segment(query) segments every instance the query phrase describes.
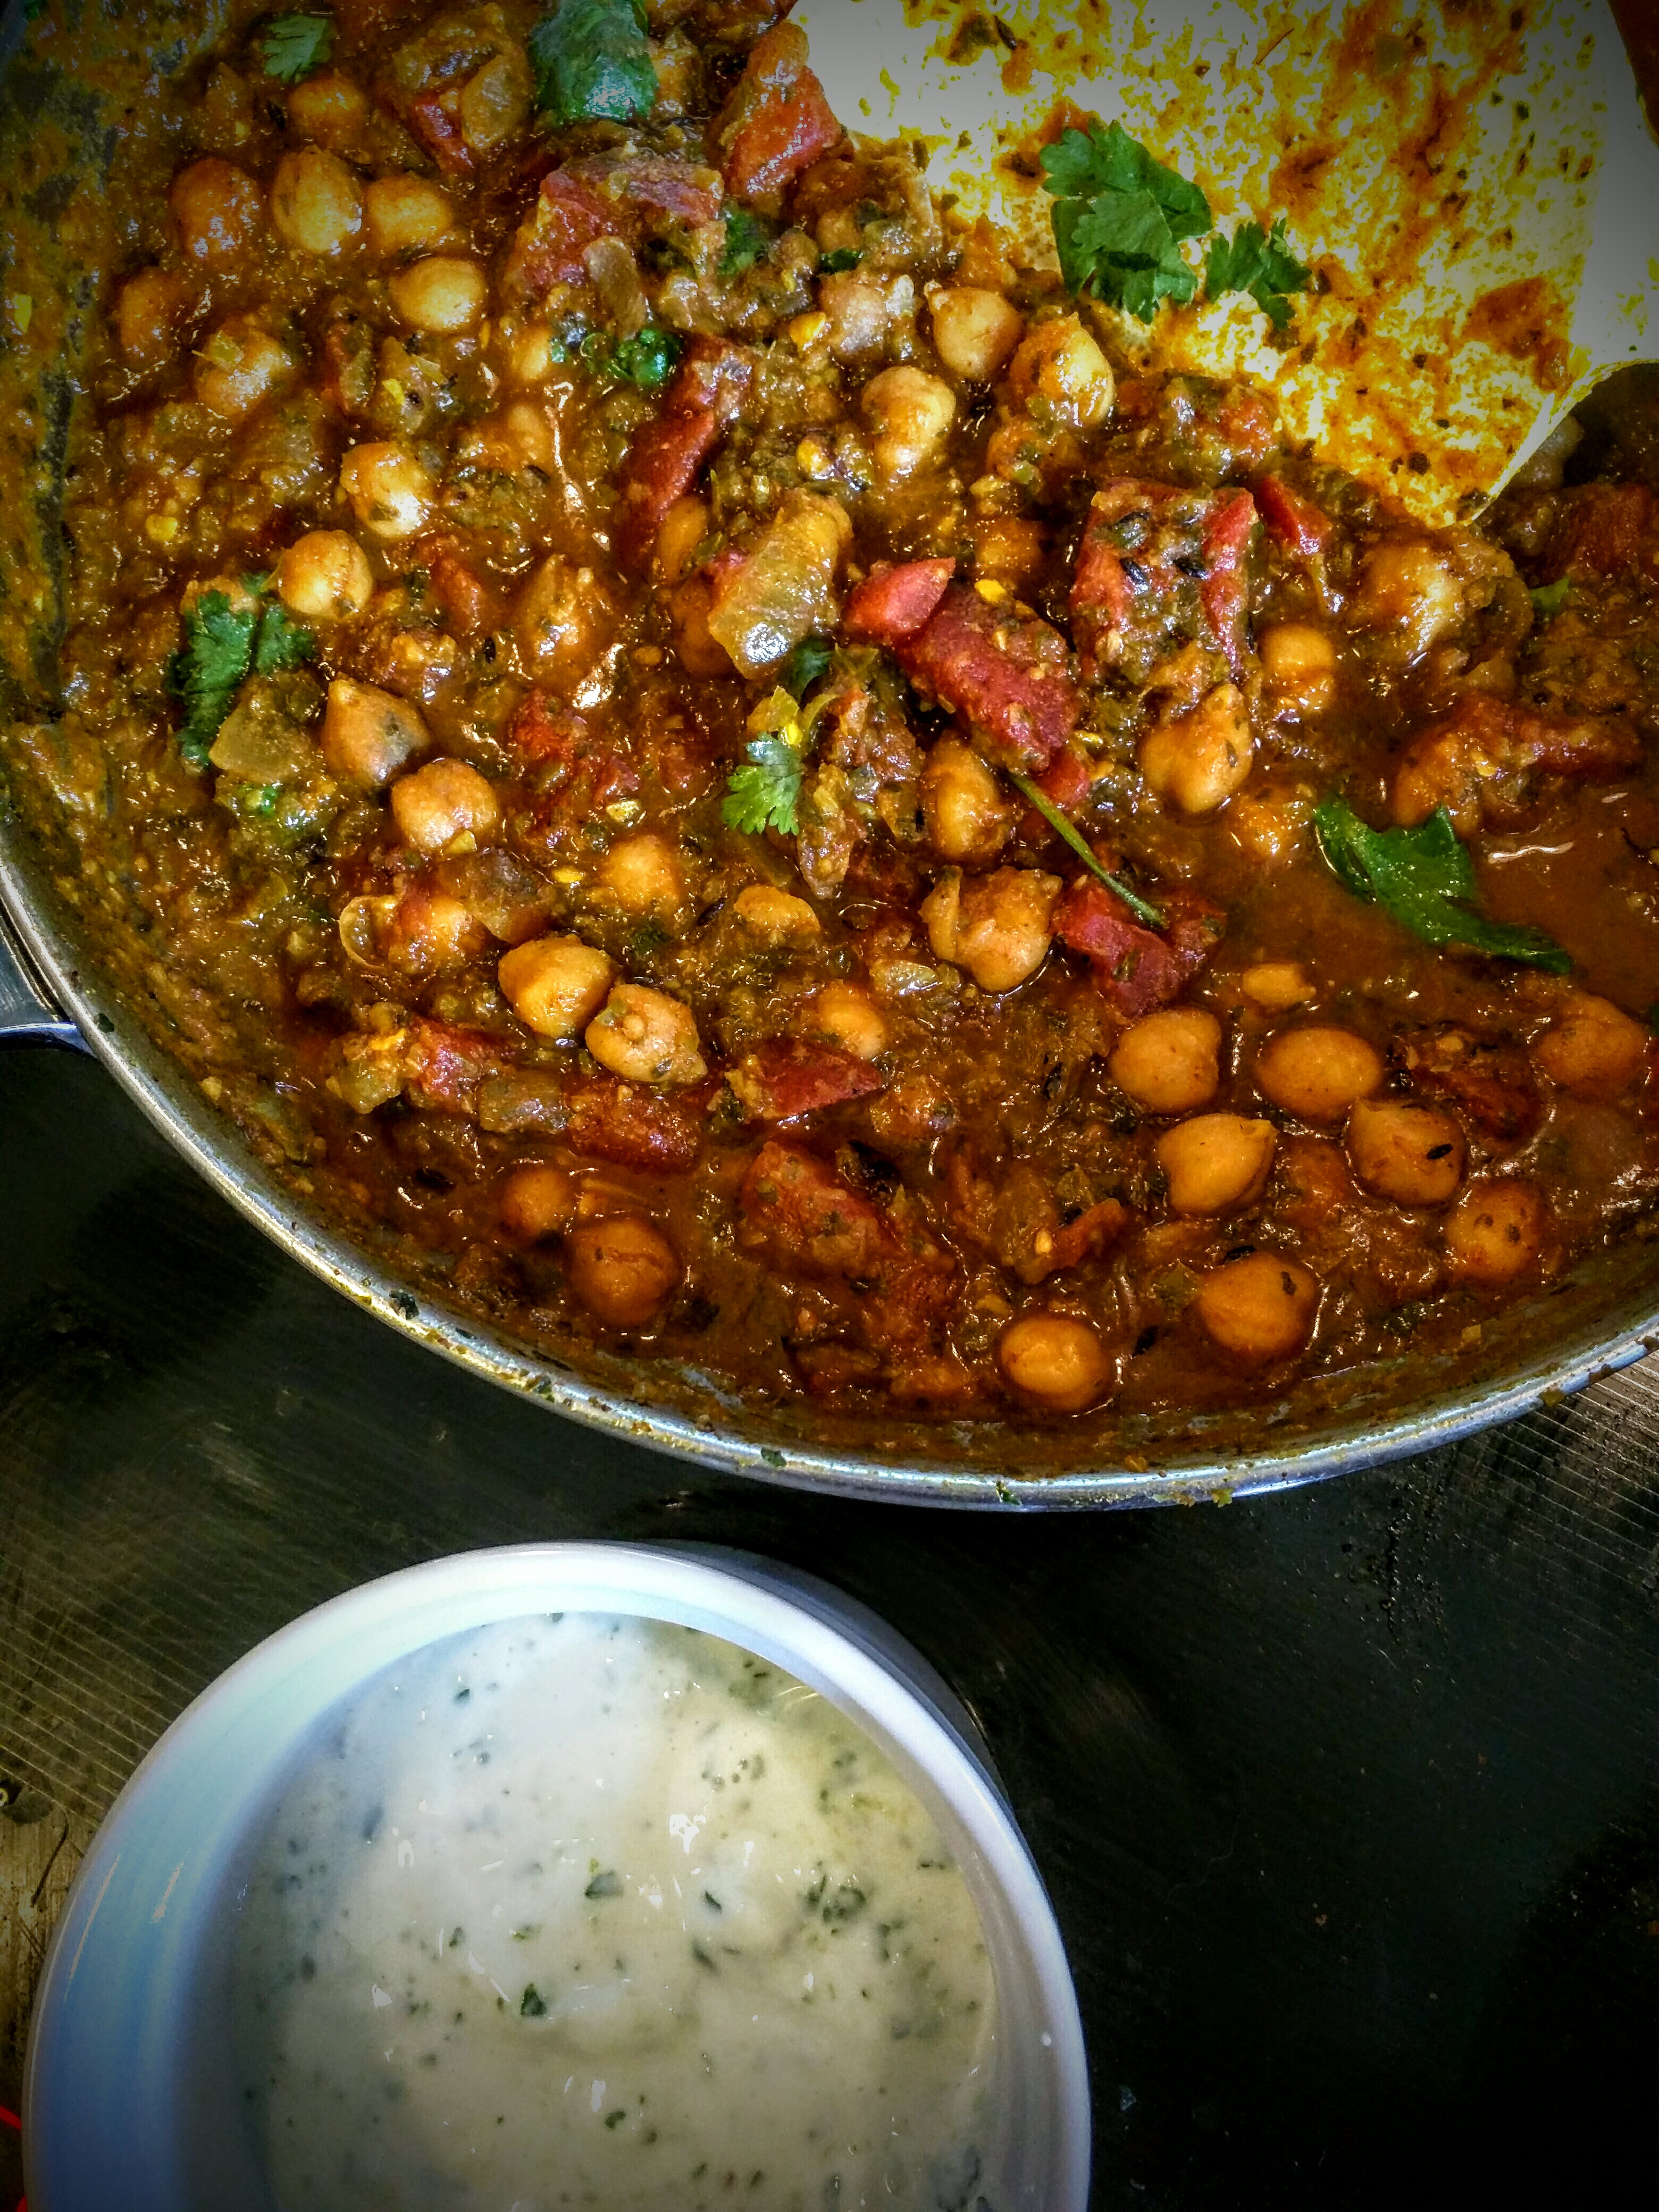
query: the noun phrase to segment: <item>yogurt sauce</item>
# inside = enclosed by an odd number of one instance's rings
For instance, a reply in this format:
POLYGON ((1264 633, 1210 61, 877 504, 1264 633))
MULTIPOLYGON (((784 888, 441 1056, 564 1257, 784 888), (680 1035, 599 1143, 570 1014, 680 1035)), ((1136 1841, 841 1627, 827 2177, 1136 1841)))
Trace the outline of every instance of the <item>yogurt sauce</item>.
POLYGON ((976 1911, 925 1808, 876 1748, 817 1693, 755 1656, 699 1632, 651 1621, 574 1614, 507 1623, 429 1648, 383 1675, 309 1753, 279 1803, 245 1893, 236 1948, 238 2059, 283 2212, 547 2212, 573 2205, 613 2212, 828 2212, 990 2208, 980 2190, 996 2126, 994 1983, 976 1911))

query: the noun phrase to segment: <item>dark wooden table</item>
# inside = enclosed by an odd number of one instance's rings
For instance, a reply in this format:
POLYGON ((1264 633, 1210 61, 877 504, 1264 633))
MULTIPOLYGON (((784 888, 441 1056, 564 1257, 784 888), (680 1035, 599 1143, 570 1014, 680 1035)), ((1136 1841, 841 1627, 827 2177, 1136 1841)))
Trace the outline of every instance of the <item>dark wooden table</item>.
MULTIPOLYGON (((475 1382, 360 1316, 268 1247, 190 1177, 95 1066, 65 1055, 0 1054, 0 2105, 17 2104, 28 2004, 43 1941, 92 1826, 147 1745, 198 1689, 257 1639, 319 1599, 398 1565, 472 1545, 562 1535, 678 1536, 744 1544, 824 1574, 879 1610, 936 1662, 978 1714, 1048 1883, 1074 1963, 1095 2073, 1099 2206, 1330 2211, 1470 2191, 1475 2203, 1583 2204, 1591 2179, 1650 2156, 1659 2014, 1659 1379, 1638 1370, 1499 1435, 1410 1465, 1250 1504, 1094 1517, 949 1516, 810 1498, 697 1473, 603 1441, 475 1382)), ((16 2195, 15 2145, 0 2130, 0 2207, 16 2195)))

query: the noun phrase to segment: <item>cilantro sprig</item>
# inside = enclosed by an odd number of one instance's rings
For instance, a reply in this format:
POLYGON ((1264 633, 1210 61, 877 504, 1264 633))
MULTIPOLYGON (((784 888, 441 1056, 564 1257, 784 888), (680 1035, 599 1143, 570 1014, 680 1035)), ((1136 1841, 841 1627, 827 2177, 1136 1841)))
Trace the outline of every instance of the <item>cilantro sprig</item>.
POLYGON ((1291 318, 1291 296, 1308 288, 1313 271, 1290 252, 1282 217, 1265 234, 1258 222, 1249 222, 1238 226, 1230 244, 1218 234, 1210 243, 1206 266, 1206 297, 1212 301, 1231 292, 1247 293, 1265 313, 1277 332, 1287 328, 1291 318))
POLYGON ((267 28, 259 42, 260 60, 267 75, 284 83, 295 84, 320 69, 330 58, 335 33, 333 21, 327 14, 296 13, 278 16, 267 28))
POLYGON ((315 639, 309 630, 293 623, 279 604, 234 605, 225 591, 206 591, 185 618, 185 641, 169 669, 169 688, 184 706, 185 717, 176 735, 180 755, 192 768, 205 769, 214 741, 249 672, 266 674, 300 665, 315 653, 315 639))
POLYGON ((1467 949, 1565 975, 1571 970, 1571 956, 1539 929, 1492 922, 1479 913, 1474 866, 1447 811, 1440 808, 1417 828, 1376 831, 1364 823, 1345 801, 1333 796, 1314 811, 1313 822, 1322 855, 1346 889, 1364 902, 1378 904, 1407 930, 1430 945, 1467 949))
POLYGON ((1202 190, 1155 157, 1114 122, 1108 129, 1068 130, 1041 155, 1045 191, 1053 198, 1052 223, 1062 276, 1073 294, 1088 293, 1149 325, 1164 301, 1187 305, 1198 295, 1199 275, 1181 249, 1187 240, 1211 239, 1205 266, 1206 298, 1243 291, 1264 310, 1277 331, 1289 325, 1291 295, 1308 288, 1312 272, 1291 252, 1282 218, 1265 232, 1258 222, 1243 222, 1229 242, 1215 228, 1212 210, 1202 190))
POLYGON ((1140 896, 1120 878, 1104 868, 1074 824, 1054 805, 1030 778, 1010 769, 1009 779, 1024 797, 1082 860, 1097 878, 1124 903, 1140 922, 1154 928, 1163 928, 1166 918, 1163 911, 1140 896))
POLYGON ((535 106, 556 128, 593 118, 624 123, 643 119, 654 106, 659 87, 646 36, 646 14, 636 0, 554 0, 554 4, 531 31, 526 47, 536 78, 535 106))
POLYGON ((1054 198, 1053 228, 1063 278, 1073 293, 1088 292, 1149 325, 1161 300, 1191 301, 1198 286, 1195 274, 1180 251, 1182 241, 1203 236, 1213 228, 1211 210, 1203 191, 1155 158, 1115 123, 1104 131, 1068 130, 1041 155, 1045 189, 1054 198))
POLYGON ((760 835, 770 827, 789 835, 799 834, 798 804, 803 780, 803 755, 783 732, 772 732, 751 739, 746 746, 747 762, 732 772, 720 812, 726 825, 744 834, 760 835))

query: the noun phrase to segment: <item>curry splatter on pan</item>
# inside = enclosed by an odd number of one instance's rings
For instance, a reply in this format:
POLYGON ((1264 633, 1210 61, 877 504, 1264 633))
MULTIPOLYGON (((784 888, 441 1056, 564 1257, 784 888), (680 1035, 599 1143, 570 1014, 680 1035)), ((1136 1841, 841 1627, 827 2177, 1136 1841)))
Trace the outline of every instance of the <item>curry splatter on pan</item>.
POLYGON ((717 0, 648 17, 588 0, 535 20, 530 8, 153 21, 142 52, 120 27, 40 16, 8 76, 6 700, 7 896, 25 961, 150 1113, 230 1199, 345 1292, 478 1371, 596 1424, 702 1460, 819 1486, 965 1504, 1140 1502, 1291 1482, 1437 1441, 1638 1353, 1653 1310, 1644 1004, 1659 997, 1643 718, 1652 465, 1643 394, 1572 430, 1548 441, 1498 527, 1436 536, 1283 440, 1260 392, 1146 368, 1120 313, 1196 345, 1200 283, 1230 329, 1322 330, 1316 234, 1244 178, 1237 207, 1167 129, 1137 138, 1077 103, 1035 154, 1065 235, 1063 287, 927 197, 915 151, 844 144, 793 27, 717 0), (532 100, 575 133, 550 143, 532 100))

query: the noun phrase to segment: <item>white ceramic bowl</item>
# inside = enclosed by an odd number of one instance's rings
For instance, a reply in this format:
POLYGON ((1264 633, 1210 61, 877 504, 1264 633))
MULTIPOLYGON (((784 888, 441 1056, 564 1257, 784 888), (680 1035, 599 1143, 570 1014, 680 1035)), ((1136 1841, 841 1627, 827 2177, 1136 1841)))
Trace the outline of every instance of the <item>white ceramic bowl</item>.
POLYGON ((236 1884, 283 1783, 325 1715, 398 1660, 449 1636, 538 1613, 584 1611, 659 1619, 708 1632, 763 1656, 820 1692, 870 1736, 929 1806, 961 1867, 981 1917, 995 1972, 1008 2094, 1006 2170, 981 2183, 994 2212, 1086 2212, 1091 2116, 1081 2026, 1061 1941, 1040 1879, 973 1723, 933 1669, 877 1618, 834 1589, 760 1559, 710 1549, 566 1542, 467 1553, 394 1574, 321 1606, 263 1643, 198 1698, 143 1760, 98 1833, 68 1899, 40 1984, 28 2057, 24 2112, 27 2194, 33 2212, 274 2212, 231 2074, 228 1972, 236 1884))

